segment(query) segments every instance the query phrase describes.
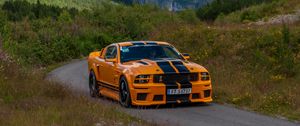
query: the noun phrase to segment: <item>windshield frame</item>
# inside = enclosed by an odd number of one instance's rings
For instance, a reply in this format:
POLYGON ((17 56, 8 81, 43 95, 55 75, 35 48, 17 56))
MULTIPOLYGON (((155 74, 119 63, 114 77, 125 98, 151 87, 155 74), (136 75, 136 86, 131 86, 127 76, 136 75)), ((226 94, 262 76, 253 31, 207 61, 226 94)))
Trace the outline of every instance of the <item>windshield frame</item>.
MULTIPOLYGON (((129 47, 133 46, 140 47, 155 46, 163 46, 171 49, 174 53, 175 54, 177 54, 178 58, 155 58, 155 59, 156 60, 163 59, 178 59, 182 60, 184 59, 182 55, 174 46, 170 45, 130 45, 128 46, 120 46, 119 51, 120 56, 119 59, 120 57, 120 62, 123 63, 132 61, 141 60, 142 60, 142 58, 139 58, 130 60, 126 60, 124 61, 121 57, 121 56, 123 52, 121 51, 122 47, 129 47)), ((144 59, 155 60, 154 59, 153 59, 147 58, 144 58, 144 59)))

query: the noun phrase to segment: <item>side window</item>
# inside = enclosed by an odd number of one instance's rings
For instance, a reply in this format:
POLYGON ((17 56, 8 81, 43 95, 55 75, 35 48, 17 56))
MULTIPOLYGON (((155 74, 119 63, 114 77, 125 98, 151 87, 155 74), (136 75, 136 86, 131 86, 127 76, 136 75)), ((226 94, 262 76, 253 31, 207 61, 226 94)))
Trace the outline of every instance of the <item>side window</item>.
POLYGON ((177 52, 170 47, 164 47, 163 49, 164 51, 166 56, 172 58, 179 58, 179 55, 177 55, 177 52))
POLYGON ((117 50, 116 46, 112 46, 108 47, 105 54, 105 58, 107 59, 111 59, 116 58, 117 54, 117 50))

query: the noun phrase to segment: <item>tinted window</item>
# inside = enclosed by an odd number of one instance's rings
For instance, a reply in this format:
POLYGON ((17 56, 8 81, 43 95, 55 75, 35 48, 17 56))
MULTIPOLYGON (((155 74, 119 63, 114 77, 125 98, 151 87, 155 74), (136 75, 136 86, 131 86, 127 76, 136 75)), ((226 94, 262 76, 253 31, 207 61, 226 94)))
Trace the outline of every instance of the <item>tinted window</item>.
POLYGON ((174 59, 180 59, 182 58, 179 53, 175 51, 173 47, 169 46, 151 45, 145 45, 143 46, 129 46, 121 47, 121 62, 125 62, 134 60, 147 59, 154 59, 152 60, 165 58, 174 59))
POLYGON ((117 49, 116 46, 112 46, 108 47, 105 54, 105 58, 107 59, 111 59, 116 58, 117 53, 117 49))

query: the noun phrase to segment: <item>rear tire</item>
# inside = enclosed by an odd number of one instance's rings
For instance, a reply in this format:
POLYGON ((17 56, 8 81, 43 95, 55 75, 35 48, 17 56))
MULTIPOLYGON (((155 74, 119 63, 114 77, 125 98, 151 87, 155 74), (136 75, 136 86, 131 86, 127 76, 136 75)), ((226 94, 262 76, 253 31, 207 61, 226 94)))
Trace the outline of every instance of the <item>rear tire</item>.
POLYGON ((100 97, 101 96, 99 91, 100 91, 99 85, 97 83, 96 77, 93 71, 91 71, 89 77, 89 92, 91 97, 100 97))
POLYGON ((119 93, 120 92, 119 94, 120 100, 119 100, 121 105, 127 108, 131 107, 131 101, 130 90, 129 90, 127 81, 125 77, 121 77, 120 82, 120 89, 119 93))

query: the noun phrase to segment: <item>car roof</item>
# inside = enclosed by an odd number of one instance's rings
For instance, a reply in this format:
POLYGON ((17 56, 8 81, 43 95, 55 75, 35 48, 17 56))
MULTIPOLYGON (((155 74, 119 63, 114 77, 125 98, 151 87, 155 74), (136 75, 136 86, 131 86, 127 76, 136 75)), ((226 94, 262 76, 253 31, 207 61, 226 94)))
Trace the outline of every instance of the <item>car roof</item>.
POLYGON ((126 42, 123 42, 115 43, 121 46, 125 46, 140 45, 171 45, 169 43, 160 41, 130 41, 126 42))

